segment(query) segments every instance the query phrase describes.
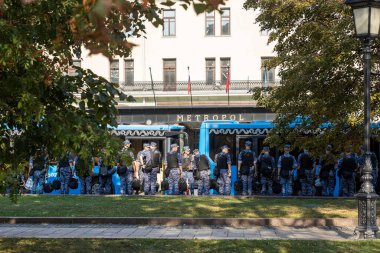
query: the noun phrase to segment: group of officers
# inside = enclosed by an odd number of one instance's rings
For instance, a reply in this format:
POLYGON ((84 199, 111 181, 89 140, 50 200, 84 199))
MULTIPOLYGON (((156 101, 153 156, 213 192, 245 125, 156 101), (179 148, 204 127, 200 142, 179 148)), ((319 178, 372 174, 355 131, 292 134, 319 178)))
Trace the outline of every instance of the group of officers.
MULTIPOLYGON (((139 193, 135 188, 142 189, 145 195, 155 195, 157 191, 157 177, 160 173, 163 164, 164 181, 168 186, 162 183, 161 187, 166 188, 168 195, 194 194, 194 185, 197 180, 197 195, 209 195, 210 189, 210 162, 207 156, 200 153, 198 149, 192 151, 186 145, 181 153, 177 144, 172 144, 164 160, 155 142, 143 143, 143 150, 139 151, 135 157, 130 140, 127 139, 117 157, 104 156, 97 159, 82 159, 69 153, 65 154, 59 161, 58 166, 61 194, 69 194, 69 183, 74 174, 78 175, 81 185, 81 194, 91 194, 93 173, 92 169, 94 164, 99 167, 99 194, 112 194, 112 175, 117 173, 120 178, 120 193, 130 195, 139 193), (185 193, 183 186, 185 183, 188 189, 185 193)), ((362 146, 360 156, 354 153, 351 146, 347 146, 339 158, 334 155, 331 144, 326 147, 325 154, 316 159, 308 148, 304 148, 302 153, 296 158, 290 153, 291 149, 290 143, 284 146, 284 152, 279 158, 276 165, 275 157, 271 156, 269 147, 265 146, 257 157, 250 141, 246 141, 244 149, 239 153, 237 161, 238 181, 242 185, 241 194, 245 196, 254 194, 254 183, 261 185, 259 191, 260 195, 273 195, 273 187, 274 183, 281 185, 281 195, 286 196, 294 195, 311 196, 316 194, 316 185, 321 189, 321 196, 333 196, 336 183, 337 174, 339 181, 339 196, 352 197, 358 188, 365 163, 365 152, 362 146), (301 187, 293 187, 297 181, 301 187), (317 164, 319 169, 316 171, 317 164)), ((215 155, 214 159, 215 165, 212 178, 216 179, 217 185, 212 188, 218 191, 219 195, 231 195, 231 156, 229 146, 221 146, 220 152, 215 155)), ((47 156, 41 155, 30 160, 30 174, 34 182, 31 192, 36 194, 37 184, 42 185, 46 179, 47 156)), ((371 153, 371 158, 373 185, 377 185, 378 171, 378 162, 375 154, 371 153)), ((43 193, 41 188, 38 193, 43 193)))

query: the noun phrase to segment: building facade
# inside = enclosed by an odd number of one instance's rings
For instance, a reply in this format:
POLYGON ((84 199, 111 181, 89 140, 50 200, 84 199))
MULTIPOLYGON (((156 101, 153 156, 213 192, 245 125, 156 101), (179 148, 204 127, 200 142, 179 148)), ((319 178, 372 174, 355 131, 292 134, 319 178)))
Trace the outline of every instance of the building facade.
POLYGON ((189 133, 190 143, 193 148, 197 146, 199 132, 198 128, 203 120, 235 120, 241 122, 248 122, 254 120, 272 120, 275 115, 263 108, 258 108, 249 91, 256 87, 267 87, 279 85, 278 70, 265 67, 265 62, 273 56, 273 44, 268 44, 268 31, 261 31, 260 26, 254 23, 258 13, 252 10, 243 9, 244 0, 230 0, 218 11, 197 15, 192 9, 184 10, 177 2, 172 8, 164 8, 161 14, 164 22, 163 26, 157 28, 149 23, 146 24, 146 37, 130 38, 130 42, 136 44, 129 58, 115 58, 111 60, 101 55, 88 55, 87 50, 83 50, 82 58, 73 64, 88 69, 112 82, 119 83, 122 90, 135 98, 135 102, 120 102, 119 107, 120 111, 119 124, 180 124, 186 126, 189 133))
POLYGON ((267 45, 268 33, 260 30, 259 25, 255 24, 256 12, 243 9, 244 0, 233 0, 222 7, 221 12, 215 11, 198 15, 191 9, 185 10, 177 4, 170 8, 163 9, 162 14, 164 25, 157 28, 149 23, 146 24, 147 37, 133 38, 129 39, 137 45, 132 51, 131 57, 125 58, 116 58, 111 61, 106 57, 99 55, 89 55, 85 50, 80 63, 81 67, 89 69, 111 81, 119 83, 126 93, 132 95, 136 98, 136 102, 132 104, 123 104, 123 106, 168 106, 209 105, 218 106, 245 104, 255 105, 247 91, 253 87, 274 85, 278 82, 277 70, 265 68, 265 61, 269 58, 274 56, 272 44, 267 45), (226 80, 230 79, 229 94, 226 90, 226 80), (189 77, 191 81, 191 93, 188 89, 189 77), (152 79, 155 95, 152 90, 152 79))

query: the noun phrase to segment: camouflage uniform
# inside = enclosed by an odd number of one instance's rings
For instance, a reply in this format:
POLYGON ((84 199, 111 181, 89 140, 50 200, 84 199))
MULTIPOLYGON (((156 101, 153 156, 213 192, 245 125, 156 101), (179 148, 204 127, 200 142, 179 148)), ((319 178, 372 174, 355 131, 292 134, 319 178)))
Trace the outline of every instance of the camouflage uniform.
POLYGON ((298 164, 300 168, 299 175, 298 175, 300 179, 302 196, 312 196, 313 194, 314 176, 313 174, 315 161, 311 158, 309 154, 304 152, 299 155, 298 160, 298 164))
POLYGON ((335 162, 336 160, 334 155, 330 153, 331 154, 326 154, 320 158, 319 162, 319 166, 320 170, 319 175, 321 181, 322 187, 322 196, 333 196, 336 182, 336 178, 335 176, 336 172, 335 167, 335 162))
POLYGON ((193 168, 192 170, 191 165, 192 159, 193 159, 191 155, 187 156, 187 158, 184 154, 182 157, 183 179, 190 185, 190 191, 193 196, 194 192, 194 181, 193 168))
POLYGON ((353 197, 355 193, 355 172, 358 166, 357 160, 357 156, 354 152, 349 154, 343 154, 342 157, 338 162, 338 173, 340 176, 340 181, 341 185, 340 186, 340 190, 341 196, 349 197, 353 197))
POLYGON ((278 163, 278 168, 280 172, 280 183, 282 186, 282 195, 285 196, 291 196, 293 192, 293 170, 297 168, 297 163, 294 157, 289 153, 284 153, 284 154, 280 156, 278 163), (283 164, 284 161, 290 162, 290 164, 286 165, 290 167, 288 168, 282 168, 285 164, 286 163, 283 164), (288 175, 284 175, 286 174, 286 170, 288 171, 288 175))
MULTIPOLYGON (((162 164, 162 160, 161 153, 158 149, 152 149, 152 155, 153 163, 152 167, 153 167, 151 174, 151 195, 155 195, 156 193, 157 174, 160 173, 160 168, 162 164)), ((151 143, 151 147, 152 146, 156 147, 156 143, 151 143)))
POLYGON ((168 152, 165 160, 165 164, 170 170, 168 180, 169 178, 169 195, 178 195, 179 193, 179 185, 178 185, 180 177, 180 171, 179 167, 183 166, 181 162, 182 160, 181 156, 179 152, 169 151, 171 152, 168 152))
POLYGON ((198 154, 194 157, 195 165, 195 169, 199 170, 199 177, 200 177, 198 181, 198 194, 201 195, 209 195, 210 185, 210 177, 209 179, 210 173, 210 164, 208 159, 207 156, 198 154))
POLYGON ((91 194, 92 186, 92 180, 91 171, 93 163, 93 159, 81 159, 81 158, 77 156, 74 160, 74 164, 76 173, 79 178, 80 184, 80 193, 83 194, 91 194))
POLYGON ((259 170, 261 180, 260 181, 262 186, 261 190, 261 194, 264 195, 266 194, 271 195, 273 194, 272 188, 273 184, 273 171, 275 168, 275 161, 273 157, 268 154, 260 154, 260 155, 257 161, 258 167, 260 168, 260 172, 259 170), (268 171, 264 171, 265 169, 266 167, 268 171))
POLYGON ((131 159, 132 164, 129 164, 130 161, 128 161, 128 164, 120 158, 119 161, 119 166, 127 172, 124 173, 118 173, 120 178, 120 193, 123 194, 128 193, 126 194, 131 195, 133 192, 132 188, 133 176, 134 171, 132 165, 135 160, 134 155, 132 150, 128 148, 122 148, 120 156, 126 155, 130 157, 131 159))
MULTIPOLYGON (((144 194, 146 195, 150 195, 151 193, 151 181, 153 181, 152 174, 152 169, 151 165, 152 161, 152 154, 150 150, 144 150, 140 155, 140 157, 142 157, 144 161, 142 168, 144 181, 144 194), (145 168, 143 166, 145 166, 147 166, 145 168)), ((155 187, 155 183, 157 182, 154 182, 154 189, 155 187)))
POLYGON ((99 194, 111 194, 112 192, 112 175, 116 172, 117 168, 112 166, 115 165, 111 162, 111 158, 109 158, 105 160, 101 157, 100 156, 99 161, 100 167, 106 167, 107 169, 107 171, 106 175, 99 175, 99 194))
POLYGON ((72 177, 72 172, 71 165, 73 162, 73 158, 71 153, 67 154, 66 154, 60 159, 58 167, 59 167, 60 176, 61 188, 61 194, 69 194, 69 186, 68 186, 71 175, 72 177))
POLYGON ((220 174, 217 180, 219 184, 219 194, 221 195, 225 195, 229 196, 231 191, 231 179, 229 175, 228 174, 228 164, 231 164, 231 159, 230 154, 221 152, 215 156, 215 167, 220 170, 220 174), (223 159, 223 164, 219 164, 223 159))
POLYGON ((243 185, 242 194, 243 195, 252 195, 252 185, 254 173, 254 166, 257 162, 256 158, 256 154, 250 149, 246 149, 242 151, 241 151, 238 156, 238 163, 241 164, 240 172, 243 185), (243 171, 246 167, 250 167, 249 168, 248 174, 242 174, 242 169, 243 171), (246 158, 245 158, 248 152, 249 154, 247 158, 246 158), (247 160, 251 160, 252 158, 252 162, 247 160))
POLYGON ((39 185, 38 194, 42 194, 43 192, 43 186, 45 182, 46 173, 47 171, 48 161, 47 156, 40 155, 42 156, 39 156, 35 159, 31 158, 29 162, 29 165, 32 169, 30 174, 33 176, 33 184, 31 192, 32 194, 36 194, 38 185, 39 185))

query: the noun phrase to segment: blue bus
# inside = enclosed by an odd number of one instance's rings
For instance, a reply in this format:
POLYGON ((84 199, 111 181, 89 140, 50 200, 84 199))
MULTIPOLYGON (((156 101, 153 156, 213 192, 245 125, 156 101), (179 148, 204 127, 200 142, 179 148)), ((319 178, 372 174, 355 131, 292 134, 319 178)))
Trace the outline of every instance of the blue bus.
MULTIPOLYGON (((264 140, 269 132, 274 126, 271 121, 255 121, 248 123, 240 123, 237 121, 214 121, 212 120, 208 121, 204 121, 200 126, 199 147, 200 153, 204 154, 209 158, 211 166, 210 174, 213 179, 214 161, 215 155, 220 151, 220 147, 224 145, 229 145, 232 162, 231 181, 233 186, 238 177, 237 168, 237 158, 240 151, 244 149, 244 145, 247 140, 251 141, 253 144, 253 151, 258 155, 262 148, 264 140)), ((235 195, 234 187, 231 187, 231 195, 235 195)), ((277 150, 274 149, 270 151, 277 153, 277 150)))
MULTIPOLYGON (((181 149, 188 144, 188 137, 184 126, 176 125, 120 125, 116 127, 110 127, 111 134, 118 136, 124 140, 129 139, 132 144, 132 148, 136 157, 138 152, 143 149, 143 144, 146 142, 156 142, 159 150, 160 150, 164 157, 169 150, 170 152, 170 144, 177 143, 181 149)), ((99 183, 97 174, 99 170, 95 163, 93 178, 92 176, 92 194, 99 194, 99 183)), ((57 168, 56 164, 50 164, 48 170, 48 182, 52 183, 55 179, 59 179, 59 175, 57 175, 57 168)), ((112 177, 112 194, 120 194, 120 179, 116 172, 112 177)), ((77 189, 70 189, 70 194, 80 194, 80 182, 77 189)), ((157 183, 160 184, 163 179, 163 173, 161 172, 157 183)), ((54 190, 51 194, 60 194, 60 190, 54 190)))

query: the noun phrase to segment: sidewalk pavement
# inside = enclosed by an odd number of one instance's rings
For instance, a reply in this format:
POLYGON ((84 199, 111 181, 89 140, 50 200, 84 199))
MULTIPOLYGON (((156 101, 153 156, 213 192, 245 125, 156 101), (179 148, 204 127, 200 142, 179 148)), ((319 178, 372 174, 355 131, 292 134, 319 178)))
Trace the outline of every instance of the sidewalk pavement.
POLYGON ((264 240, 268 239, 279 240, 344 240, 353 238, 354 228, 350 227, 266 227, 237 228, 218 226, 176 226, 172 227, 158 226, 111 225, 101 224, 94 225, 88 224, 17 224, 13 225, 7 224, 0 224, 0 238, 104 238, 131 239, 135 238, 156 239, 189 239, 228 240, 232 239, 255 240, 264 240))

